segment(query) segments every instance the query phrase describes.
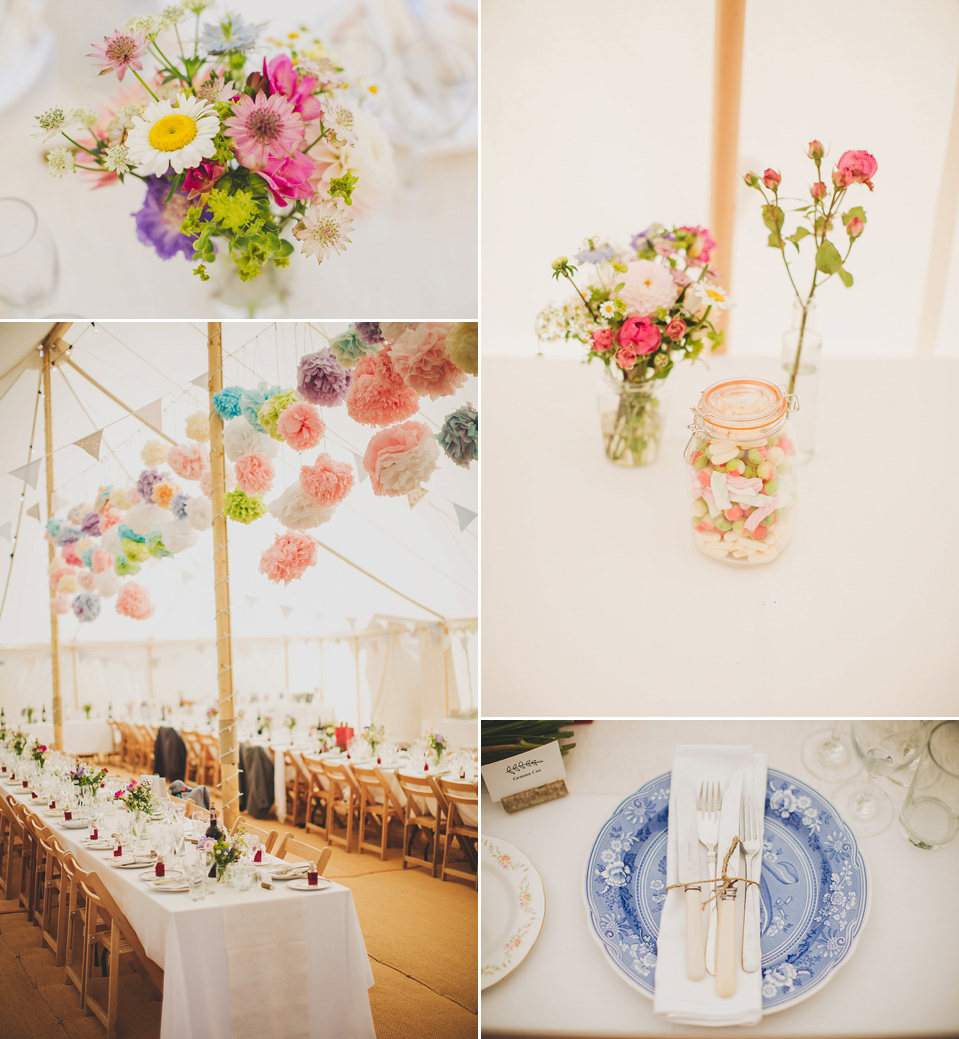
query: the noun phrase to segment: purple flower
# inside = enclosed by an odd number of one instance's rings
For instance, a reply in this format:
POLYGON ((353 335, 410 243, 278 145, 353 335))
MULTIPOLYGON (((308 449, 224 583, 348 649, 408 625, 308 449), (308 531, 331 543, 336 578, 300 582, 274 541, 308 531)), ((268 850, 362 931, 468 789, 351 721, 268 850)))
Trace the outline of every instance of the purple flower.
POLYGON ((582 251, 574 257, 576 263, 581 265, 586 262, 597 264, 604 261, 612 259, 614 255, 614 250, 608 245, 604 245, 582 251))
POLYGON ((343 368, 328 347, 319 351, 302 357, 298 366, 298 381, 297 388, 301 397, 310 402, 322 406, 335 406, 344 402, 350 383, 350 372, 343 368))
POLYGON ((180 252, 190 261, 193 257, 193 239, 181 233, 179 228, 190 207, 186 195, 177 192, 166 202, 170 189, 170 180, 166 178, 148 177, 147 182, 147 191, 143 206, 134 216, 139 240, 145 245, 152 245, 161 258, 168 259, 180 252))
POLYGON ((157 469, 147 469, 142 471, 137 481, 137 489, 144 501, 148 503, 152 503, 152 493, 155 486, 163 480, 163 477, 157 469))
POLYGON ((97 512, 91 511, 86 514, 82 520, 81 527, 83 534, 93 537, 97 537, 101 534, 100 527, 100 517, 97 512))
POLYGON ((181 519, 187 518, 186 507, 190 497, 182 492, 175 495, 172 500, 170 508, 171 512, 176 518, 181 519))
POLYGON ((378 322, 357 322, 355 325, 355 330, 358 337, 369 345, 376 345, 385 341, 378 322))

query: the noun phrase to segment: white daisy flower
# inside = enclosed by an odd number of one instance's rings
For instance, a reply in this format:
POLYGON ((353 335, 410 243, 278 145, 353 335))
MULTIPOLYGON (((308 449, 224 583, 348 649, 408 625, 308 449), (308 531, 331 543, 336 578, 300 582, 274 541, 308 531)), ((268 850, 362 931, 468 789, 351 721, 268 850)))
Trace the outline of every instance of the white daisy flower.
POLYGON ((126 143, 131 159, 137 164, 136 171, 139 175, 163 176, 171 166, 177 174, 196 166, 215 153, 214 138, 220 128, 219 118, 207 101, 191 97, 181 92, 177 96, 175 105, 167 100, 151 103, 140 116, 133 118, 133 127, 128 135, 126 143))
POLYGON ((616 308, 613 302, 607 300, 600 305, 600 314, 605 317, 612 317, 615 313, 616 308))
POLYGON ((346 233, 352 229, 353 220, 336 200, 325 200, 310 207, 293 230, 293 234, 302 244, 302 254, 316 256, 319 262, 336 252, 345 251, 346 245, 351 242, 346 233))
POLYGON ((720 285, 706 281, 698 281, 691 284, 686 291, 683 302, 684 308, 691 314, 697 314, 708 306, 721 310, 727 309, 730 302, 728 294, 720 285))
POLYGON ((59 147, 50 151, 47 155, 47 160, 50 173, 57 177, 61 177, 69 173, 75 173, 76 169, 74 153, 68 147, 59 147))

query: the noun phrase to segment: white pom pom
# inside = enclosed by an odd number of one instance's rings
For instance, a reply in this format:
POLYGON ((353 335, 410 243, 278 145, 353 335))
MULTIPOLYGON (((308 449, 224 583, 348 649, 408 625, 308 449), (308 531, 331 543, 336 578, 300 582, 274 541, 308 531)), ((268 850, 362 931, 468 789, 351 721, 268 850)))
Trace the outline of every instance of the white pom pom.
POLYGON ((391 343, 395 342, 400 336, 410 328, 415 327, 415 323, 405 322, 380 322, 380 328, 381 334, 386 342, 391 343))
POLYGON ((75 525, 79 525, 87 514, 92 510, 92 506, 87 504, 77 504, 68 511, 67 517, 70 523, 75 525))
POLYGON ((279 498, 269 504, 269 512, 289 529, 303 530, 318 526, 332 518, 334 508, 319 505, 304 493, 298 481, 285 489, 279 498))
POLYGON ((260 433, 242 416, 237 416, 225 424, 223 431, 223 442, 225 451, 230 461, 235 462, 244 455, 258 453, 268 458, 275 457, 281 444, 265 433, 260 433))
POLYGON ((152 504, 139 504, 129 509, 126 514, 125 522, 137 535, 146 536, 154 528, 159 526, 169 519, 169 511, 152 504))
POLYGON ((200 531, 209 529, 212 525, 212 504, 209 498, 204 496, 197 496, 190 499, 186 505, 187 520, 194 529, 200 531))
POLYGON ((100 547, 112 555, 115 556, 122 553, 121 536, 119 532, 119 525, 113 525, 101 535, 100 542, 100 547))
POLYGON ((165 464, 169 447, 165 441, 157 439, 153 439, 146 442, 141 451, 141 458, 145 466, 149 468, 153 468, 165 464))
POLYGON ((165 546, 171 553, 176 554, 190 548, 197 542, 198 536, 197 531, 187 519, 173 519, 166 522, 161 528, 162 539, 165 546))
POLYGON ((102 598, 110 598, 117 594, 121 586, 121 580, 112 569, 108 569, 94 576, 94 582, 97 590, 102 598))
POLYGON ((74 551, 77 556, 79 556, 88 549, 94 546, 94 540, 88 536, 80 539, 74 543, 74 551))
POLYGON ((197 412, 187 417, 185 425, 187 439, 202 442, 210 440, 209 414, 204 412, 197 412))

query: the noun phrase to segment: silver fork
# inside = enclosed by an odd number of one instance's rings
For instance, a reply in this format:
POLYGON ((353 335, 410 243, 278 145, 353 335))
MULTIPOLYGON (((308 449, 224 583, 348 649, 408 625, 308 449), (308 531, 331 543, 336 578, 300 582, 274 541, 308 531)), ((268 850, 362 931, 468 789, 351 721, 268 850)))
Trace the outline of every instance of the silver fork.
MULTIPOLYGON (((741 844, 747 879, 758 880, 761 871, 762 827, 762 803, 752 796, 744 795, 742 804, 741 844)), ((761 961, 759 926, 759 888, 757 884, 746 884, 743 925, 742 964, 745 972, 753 972, 759 969, 761 961)))
MULTIPOLYGON (((717 862, 717 850, 721 803, 721 789, 718 780, 702 782, 697 803, 697 817, 699 841, 707 848, 708 876, 714 878, 717 862)), ((715 940, 717 904, 715 899, 709 903, 709 907, 705 937, 707 950, 705 959, 707 971, 715 975, 715 957, 709 955, 710 937, 714 946, 715 940)))

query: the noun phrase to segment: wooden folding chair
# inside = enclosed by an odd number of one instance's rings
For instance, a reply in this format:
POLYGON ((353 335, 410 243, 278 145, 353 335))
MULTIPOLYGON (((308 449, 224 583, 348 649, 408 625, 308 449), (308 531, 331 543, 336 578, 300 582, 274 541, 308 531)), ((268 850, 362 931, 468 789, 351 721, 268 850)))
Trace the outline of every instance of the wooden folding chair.
POLYGON ((358 849, 361 855, 364 849, 379 854, 382 861, 386 859, 390 823, 394 821, 402 824, 404 815, 403 809, 380 767, 354 765, 352 771, 360 790, 358 849), (365 841, 367 821, 373 821, 379 824, 379 842, 365 841))
POLYGON ((327 824, 326 839, 330 842, 340 844, 349 852, 352 839, 353 827, 358 813, 360 798, 358 787, 348 767, 344 764, 322 761, 322 768, 329 782, 327 805, 327 824), (336 823, 339 816, 344 817, 344 827, 342 832, 337 832, 336 823))
POLYGON ((88 876, 78 864, 73 853, 67 853, 60 862, 61 872, 62 894, 59 913, 58 927, 62 926, 64 935, 64 959, 62 965, 65 971, 64 984, 73 985, 78 991, 84 1015, 90 1016, 85 1003, 87 988, 86 957, 88 946, 86 927, 86 901, 81 882, 88 876))
POLYGON ((445 798, 433 776, 412 777, 397 773, 397 778, 406 799, 404 815, 404 851, 403 868, 413 865, 418 867, 430 862, 433 878, 437 877, 440 865, 438 852, 442 842, 446 803, 445 798), (428 838, 422 860, 411 853, 414 840, 419 832, 430 832, 432 837, 428 838))
POLYGON ((137 737, 132 725, 126 722, 118 722, 118 726, 121 736, 120 760, 123 767, 133 770, 135 770, 135 758, 137 742, 137 737))
POLYGON ((107 763, 115 767, 122 762, 123 734, 119 723, 112 719, 108 719, 107 722, 111 732, 111 740, 112 750, 107 756, 107 763))
POLYGON ((264 846, 265 852, 270 853, 279 837, 278 831, 274 829, 267 829, 256 825, 240 815, 237 819, 231 831, 231 836, 236 834, 241 825, 246 833, 258 838, 264 846))
MULTIPOLYGON (((300 756, 288 750, 284 750, 284 763, 286 770, 286 781, 285 786, 287 819, 295 826, 304 825, 311 819, 308 809, 308 799, 311 787, 311 776, 300 756)), ((324 831, 326 807, 324 799, 323 807, 324 831)))
POLYGON ((302 754, 302 767, 306 776, 307 787, 304 814, 304 822, 307 833, 317 830, 328 840, 329 814, 329 802, 331 795, 331 784, 321 759, 302 754), (314 821, 319 811, 321 822, 314 821))
POLYGON ((447 875, 471 881, 475 889, 478 884, 477 847, 478 837, 478 827, 464 822, 461 813, 462 808, 467 806, 478 807, 478 786, 472 783, 455 781, 440 777, 439 785, 447 804, 447 818, 445 834, 445 844, 441 878, 446 881, 447 875), (472 871, 450 865, 449 860, 454 841, 459 844, 465 856, 466 864, 472 866, 472 871))
MULTIPOLYGON (((23 819, 20 813, 16 811, 18 803, 12 795, 6 794, 0 797, 0 892, 5 900, 14 900, 15 878, 19 876, 19 871, 15 871, 15 864, 19 862, 23 854, 23 819)), ((19 904, 19 899, 17 906, 0 911, 2 916, 27 911, 19 904)))
POLYGON ((199 781, 211 788, 219 788, 221 780, 221 769, 219 757, 219 746, 217 738, 210 734, 200 733, 197 737, 202 749, 203 754, 201 767, 203 778, 199 781))
POLYGON ((291 834, 286 833, 277 848, 276 857, 288 861, 292 858, 315 863, 318 874, 322 876, 332 854, 332 847, 328 844, 322 849, 305 842, 293 838, 291 834))
POLYGON ((26 911, 28 920, 34 921, 34 903, 38 846, 33 815, 25 807, 22 803, 18 803, 14 809, 20 824, 22 845, 20 861, 18 899, 20 907, 26 911))
POLYGON ((186 804, 185 815, 186 818, 197 818, 202 819, 208 826, 211 819, 211 812, 199 806, 193 801, 189 799, 184 803, 186 804))
POLYGON ((154 990, 156 998, 162 999, 163 985, 163 971, 146 953, 136 933, 96 873, 89 873, 79 883, 87 902, 86 917, 85 973, 87 983, 84 1009, 92 1012, 107 1029, 107 1039, 115 1039, 119 985, 119 968, 122 963, 129 962, 154 990), (92 948, 98 945, 107 956, 108 970, 107 1000, 104 1004, 95 999, 89 983, 93 963, 92 948))
POLYGON ((60 903, 64 898, 61 862, 66 853, 53 834, 48 829, 47 834, 38 834, 40 856, 42 867, 38 872, 38 889, 37 902, 40 908, 39 916, 41 932, 41 945, 46 944, 55 952, 57 966, 62 965, 65 955, 66 930, 60 927, 60 903))
POLYGON ((199 777, 202 769, 203 755, 202 745, 199 741, 199 735, 195 732, 183 730, 180 734, 185 744, 187 751, 185 770, 185 782, 190 785, 199 785, 202 781, 199 777))

